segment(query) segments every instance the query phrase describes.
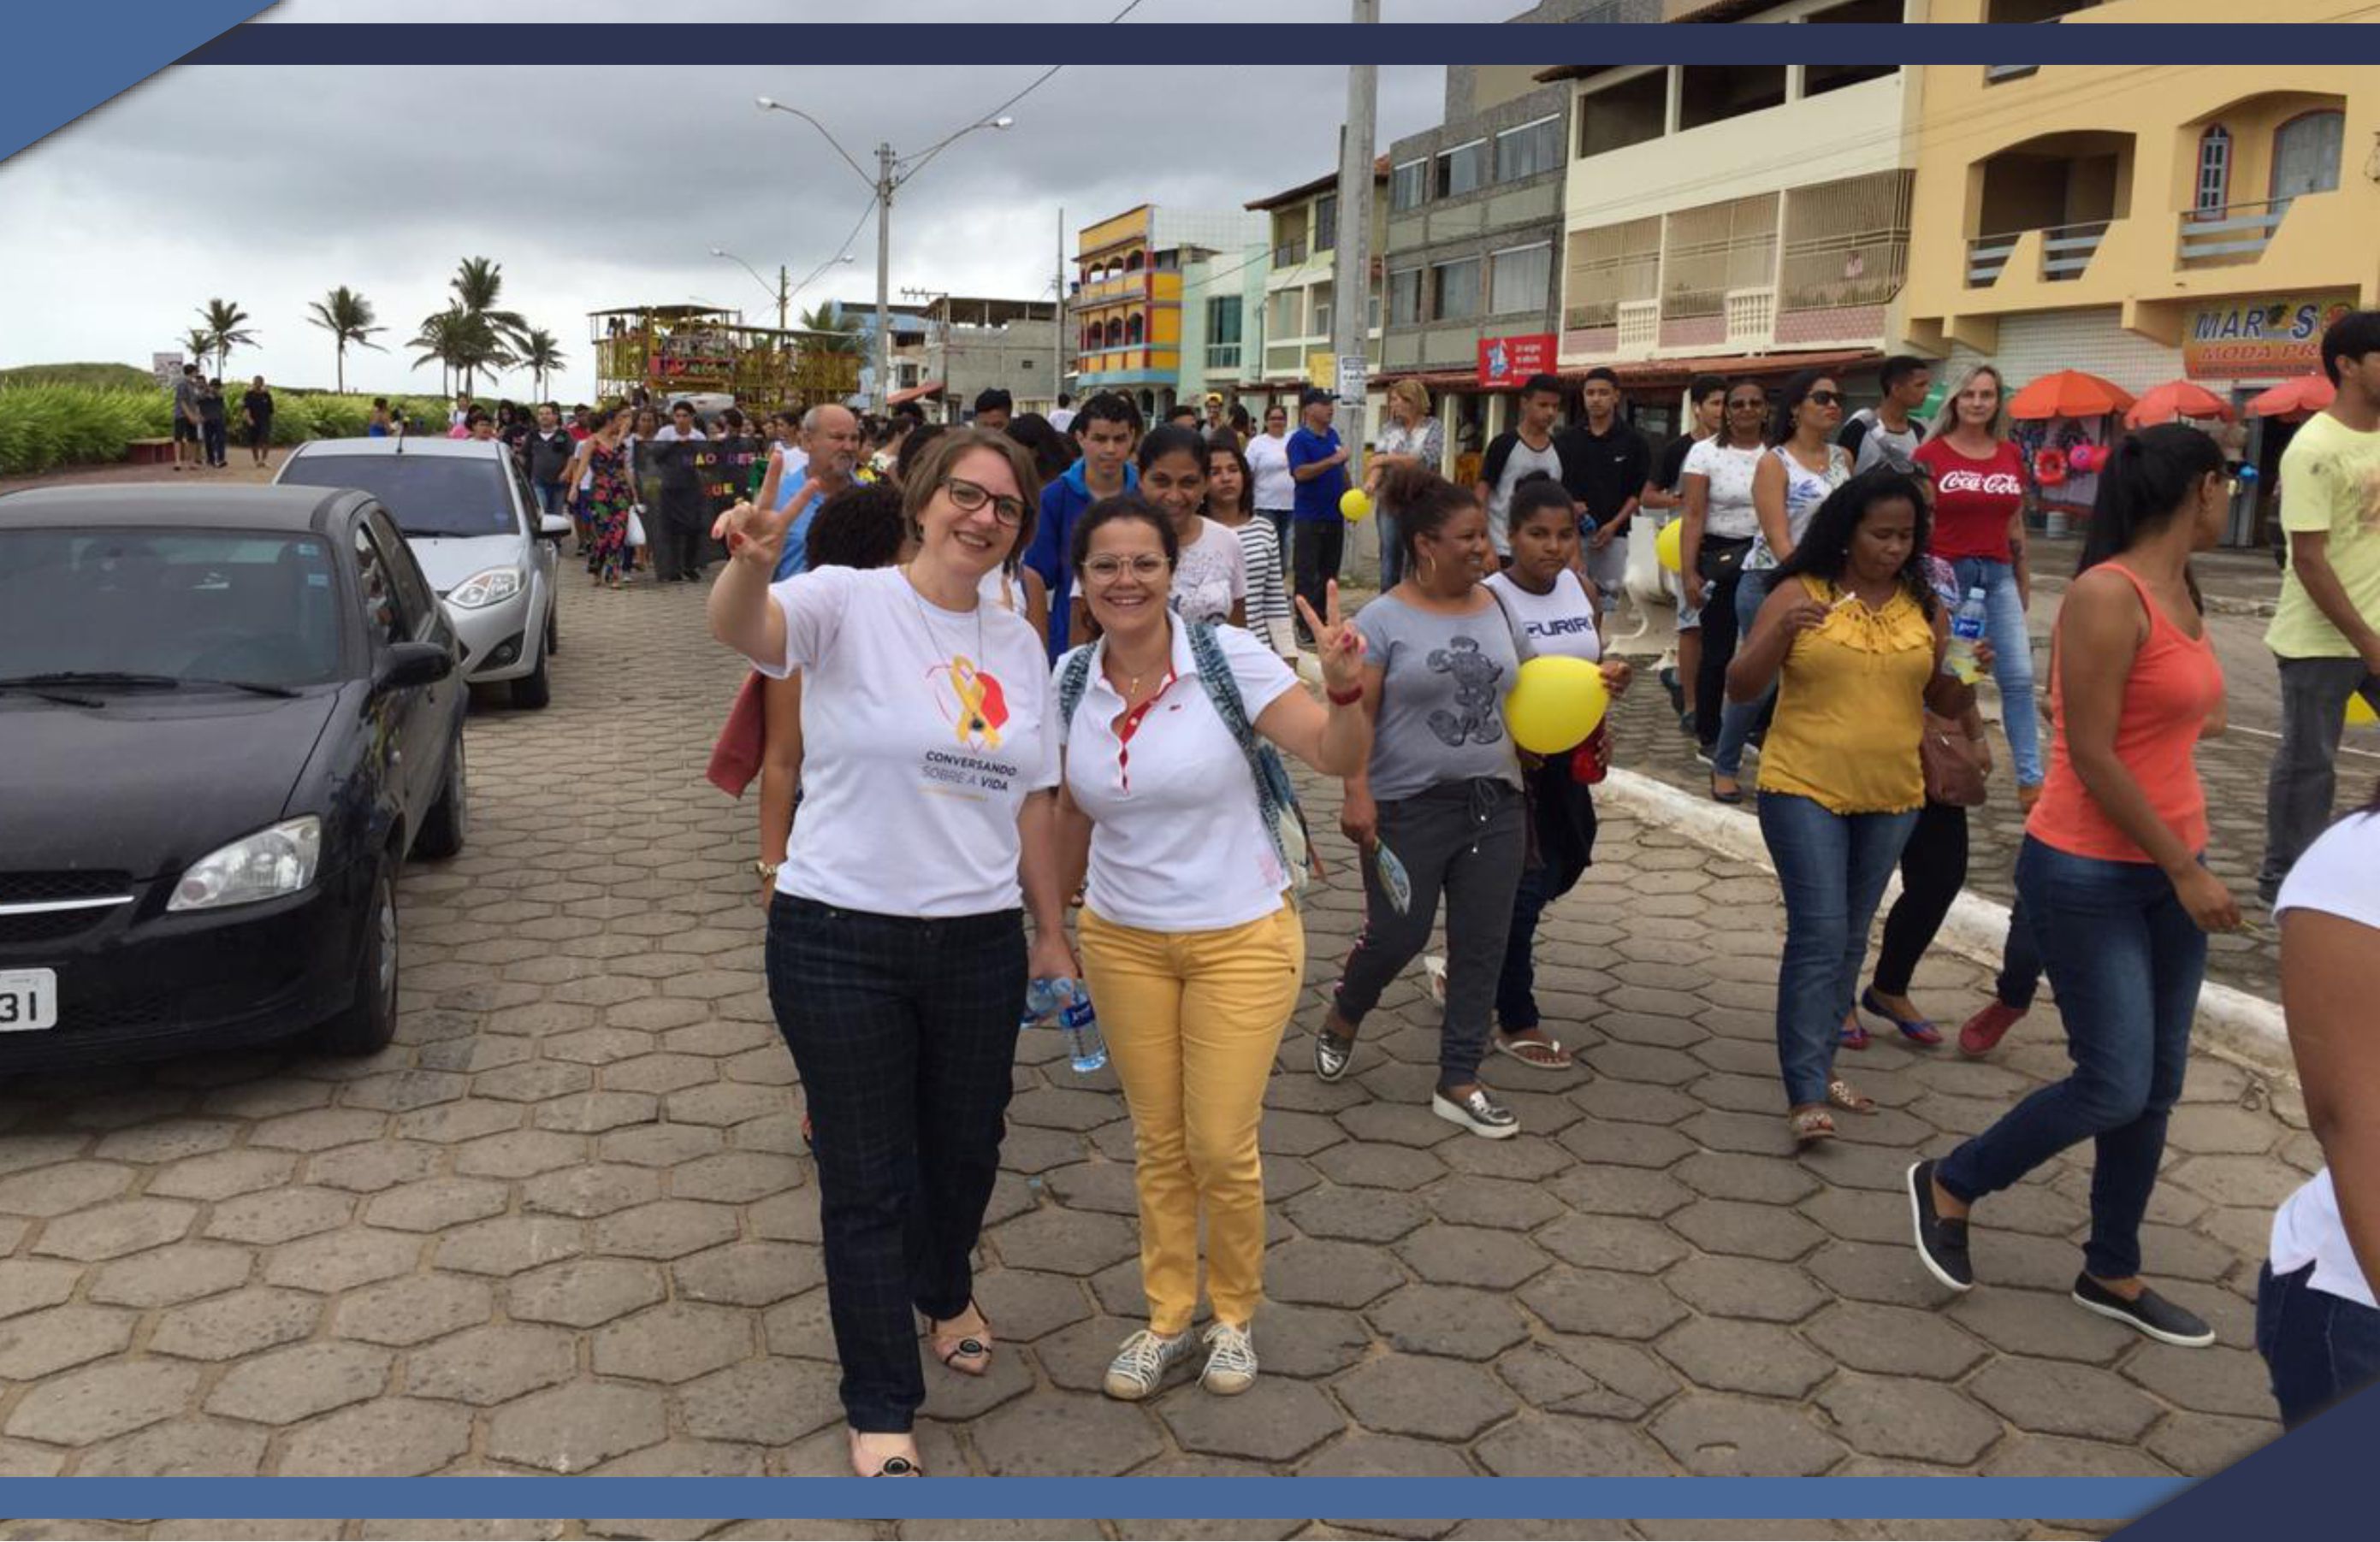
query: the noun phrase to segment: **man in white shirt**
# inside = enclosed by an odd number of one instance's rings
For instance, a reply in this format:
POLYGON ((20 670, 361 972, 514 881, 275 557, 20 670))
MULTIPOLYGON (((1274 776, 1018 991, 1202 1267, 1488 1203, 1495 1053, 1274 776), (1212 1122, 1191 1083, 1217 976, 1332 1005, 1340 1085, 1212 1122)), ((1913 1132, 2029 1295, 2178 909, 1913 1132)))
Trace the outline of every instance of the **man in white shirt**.
POLYGON ((1057 407, 1046 416, 1051 426, 1063 433, 1069 431, 1076 414, 1072 405, 1071 393, 1060 392, 1056 396, 1057 407))
POLYGON ((1556 376, 1542 374, 1530 377, 1520 394, 1518 424, 1491 441, 1483 458, 1481 475, 1475 492, 1488 512, 1490 538, 1500 559, 1510 559, 1511 546, 1508 521, 1513 489, 1523 478, 1540 470, 1559 480, 1563 480, 1563 462, 1555 443, 1553 427, 1560 409, 1562 388, 1556 376))

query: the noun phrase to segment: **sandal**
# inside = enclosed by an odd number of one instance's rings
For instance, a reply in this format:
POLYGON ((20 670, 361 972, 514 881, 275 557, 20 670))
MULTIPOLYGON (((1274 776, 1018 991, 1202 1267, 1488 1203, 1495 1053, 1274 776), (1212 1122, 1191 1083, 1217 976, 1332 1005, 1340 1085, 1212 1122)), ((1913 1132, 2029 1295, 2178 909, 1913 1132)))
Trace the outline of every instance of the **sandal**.
POLYGON ((850 1434, 850 1457, 855 1475, 860 1477, 922 1477, 927 1475, 924 1468, 915 1458, 899 1454, 887 1457, 871 1472, 863 1465, 858 1444, 858 1432, 853 1430, 850 1434))
POLYGON ((1740 806, 1744 800, 1739 779, 1735 779, 1739 784, 1731 791, 1722 792, 1718 785, 1719 779, 1715 772, 1710 781, 1710 796, 1714 801, 1730 806, 1740 806))
MULTIPOLYGON (((1528 1038, 1499 1031, 1490 1039, 1495 1050, 1534 1068, 1544 1070, 1567 1069, 1574 1064, 1573 1057, 1559 1039, 1550 1038, 1528 1038)), ((1522 1032, 1536 1032, 1540 1030, 1531 1029, 1522 1032)))
POLYGON ((1839 1031, 1839 1046, 1844 1050, 1864 1050, 1870 1047, 1871 1037, 1866 1027, 1859 1021, 1856 1011, 1845 1019, 1839 1031))
POLYGON ((1788 1116, 1789 1129, 1797 1142, 1803 1146, 1833 1137, 1837 1132, 1830 1113, 1824 1106, 1805 1105, 1792 1111, 1788 1116))
POLYGON ((1828 1102, 1835 1107, 1864 1114, 1874 1112, 1876 1104, 1873 1099, 1860 1092, 1844 1079, 1835 1078, 1827 1085, 1828 1102))
POLYGON ((1887 1009, 1871 987, 1861 995, 1859 1008, 1888 1022, 1907 1039, 1913 1043, 1928 1047, 1937 1046, 1943 1042, 1943 1036, 1937 1026, 1929 1020, 1922 1018, 1902 1018, 1887 1009))
MULTIPOLYGON (((930 1331, 929 1338, 936 1357, 947 1367, 971 1377, 980 1377, 988 1373, 993 1344, 988 1317, 981 1329, 959 1333, 945 1332, 937 1328, 930 1331)), ((971 1300, 968 1306, 981 1316, 980 1307, 971 1300)))

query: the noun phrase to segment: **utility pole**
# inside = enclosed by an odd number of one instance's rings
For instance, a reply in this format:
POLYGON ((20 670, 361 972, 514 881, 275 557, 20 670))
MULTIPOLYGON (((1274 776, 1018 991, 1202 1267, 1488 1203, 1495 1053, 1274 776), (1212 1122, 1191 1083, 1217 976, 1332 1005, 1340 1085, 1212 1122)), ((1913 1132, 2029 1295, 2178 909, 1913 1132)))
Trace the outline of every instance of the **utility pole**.
MULTIPOLYGON (((1369 292, 1369 232, 1377 95, 1377 66, 1358 63, 1348 67, 1346 120, 1342 138, 1333 288, 1332 351, 1340 377, 1333 386, 1342 391, 1348 384, 1346 365, 1366 358, 1369 292)), ((1351 453, 1348 467, 1351 481, 1360 486, 1363 475, 1365 407, 1360 388, 1338 406, 1338 419, 1342 439, 1351 453)), ((1379 0, 1351 0, 1353 23, 1376 25, 1379 18, 1379 0)))
POLYGON ((873 412, 880 417, 886 412, 891 375, 891 343, 889 328, 889 220, 894 187, 894 152, 889 142, 879 142, 878 156, 877 213, 878 217, 876 327, 877 331, 877 366, 871 404, 873 412))
POLYGON ((1064 214, 1062 205, 1058 211, 1054 303, 1053 315, 1055 330, 1053 335, 1053 387, 1051 400, 1054 411, 1058 396, 1063 392, 1065 377, 1064 365, 1070 334, 1066 322, 1067 280, 1064 214))
POLYGON ((778 330, 781 334, 786 330, 790 290, 786 266, 780 264, 777 297, 777 321, 778 330))

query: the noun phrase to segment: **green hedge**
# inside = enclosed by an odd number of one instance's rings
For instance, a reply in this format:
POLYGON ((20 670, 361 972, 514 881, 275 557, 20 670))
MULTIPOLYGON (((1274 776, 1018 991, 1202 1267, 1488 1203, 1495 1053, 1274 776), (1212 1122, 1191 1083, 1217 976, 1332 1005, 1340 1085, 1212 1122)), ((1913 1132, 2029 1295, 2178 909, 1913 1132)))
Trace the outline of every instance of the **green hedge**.
MULTIPOLYGON (((121 461, 134 441, 167 437, 172 431, 171 396, 161 389, 55 383, 24 384, 0 378, 0 475, 37 475, 63 466, 121 461)), ((287 445, 311 438, 356 437, 363 434, 373 399, 370 395, 275 391, 274 443, 287 445)), ((390 401, 426 431, 445 431, 447 407, 440 398, 396 395, 390 401)), ((228 428, 235 443, 239 439, 238 392, 228 393, 228 428)))

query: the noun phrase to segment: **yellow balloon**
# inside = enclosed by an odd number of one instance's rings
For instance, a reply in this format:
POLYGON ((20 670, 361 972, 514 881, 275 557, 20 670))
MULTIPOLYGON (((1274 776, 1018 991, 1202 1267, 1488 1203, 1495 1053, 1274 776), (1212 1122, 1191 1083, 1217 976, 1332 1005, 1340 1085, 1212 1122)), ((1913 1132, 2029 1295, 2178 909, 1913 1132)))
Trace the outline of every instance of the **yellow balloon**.
POLYGON ((2369 726, 2380 722, 2380 713, 2375 713, 2373 704, 2359 691, 2350 696, 2346 711, 2346 723, 2350 726, 2369 726))
POLYGON ((1352 488, 1342 494, 1338 506, 1344 518, 1351 522, 1359 521, 1368 516, 1373 511, 1373 504, 1369 496, 1361 488, 1352 488))
POLYGON ((1513 689, 1505 701, 1505 720, 1516 746, 1534 754, 1548 755, 1569 750, 1585 740, 1602 721, 1609 704, 1609 692, 1597 665, 1575 657, 1548 655, 1531 659, 1520 666, 1513 689))
POLYGON ((1681 572, 1682 557, 1682 519, 1673 519, 1661 528, 1657 538, 1656 548, 1660 565, 1671 573, 1681 572))

